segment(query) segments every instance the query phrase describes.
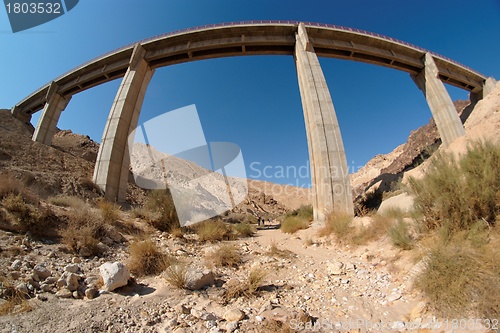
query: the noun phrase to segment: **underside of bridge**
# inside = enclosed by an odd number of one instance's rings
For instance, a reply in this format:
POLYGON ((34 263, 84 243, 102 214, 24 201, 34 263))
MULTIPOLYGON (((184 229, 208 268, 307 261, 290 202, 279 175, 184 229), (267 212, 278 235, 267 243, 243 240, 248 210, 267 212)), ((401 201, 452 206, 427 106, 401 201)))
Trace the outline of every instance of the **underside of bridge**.
POLYGON ((312 176, 314 220, 321 223, 330 212, 353 214, 353 204, 346 159, 341 133, 328 87, 318 60, 318 56, 355 60, 390 67, 408 72, 427 100, 444 145, 448 144, 465 132, 443 82, 471 91, 471 100, 477 101, 490 92, 495 81, 451 60, 409 44, 386 37, 354 29, 320 24, 292 22, 270 22, 227 24, 220 26, 207 26, 151 38, 104 55, 65 74, 32 94, 12 108, 12 114, 29 125, 32 113, 43 110, 32 140, 50 145, 61 113, 66 107, 74 94, 123 76, 123 78, 107 120, 94 171, 94 182, 103 189, 107 198, 113 201, 125 201, 130 159, 128 152, 128 136, 136 127, 145 93, 156 68, 179 63, 203 59, 241 55, 272 54, 294 55, 296 62, 297 74, 305 121, 312 176))

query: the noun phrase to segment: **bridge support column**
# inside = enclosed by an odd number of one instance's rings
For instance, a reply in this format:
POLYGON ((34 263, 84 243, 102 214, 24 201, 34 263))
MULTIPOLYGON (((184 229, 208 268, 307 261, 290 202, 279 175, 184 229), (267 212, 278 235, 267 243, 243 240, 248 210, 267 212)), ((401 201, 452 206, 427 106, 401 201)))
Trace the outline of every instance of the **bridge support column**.
POLYGON ((130 159, 128 148, 128 137, 131 132, 137 125, 138 120, 143 101, 148 85, 154 73, 144 58, 146 51, 139 43, 134 48, 129 67, 122 81, 112 106, 104 131, 94 171, 93 180, 105 193, 105 197, 109 200, 123 202, 126 198, 126 192, 128 179, 130 159))
POLYGON ((56 131, 56 127, 62 112, 66 107, 71 99, 71 96, 67 97, 61 96, 57 91, 59 87, 55 82, 52 82, 46 96, 46 103, 32 137, 32 141, 40 142, 47 145, 51 145, 53 137, 56 131))
POLYGON ((314 221, 320 223, 324 222, 327 214, 334 211, 354 215, 352 195, 345 152, 339 126, 331 96, 317 56, 308 38, 304 24, 300 23, 296 37, 295 56, 299 87, 303 107, 309 152, 313 193, 314 221))
POLYGON ((34 128, 32 124, 31 125, 31 120, 32 116, 30 114, 24 113, 21 112, 18 106, 14 106, 11 110, 11 113, 14 117, 22 122, 30 132, 32 135, 34 131, 34 128))
POLYGON ((465 134, 464 128, 452 101, 443 83, 438 77, 438 70, 431 53, 426 53, 424 60, 425 68, 417 75, 412 75, 412 79, 424 94, 429 106, 438 129, 443 145, 447 146, 457 138, 465 134))

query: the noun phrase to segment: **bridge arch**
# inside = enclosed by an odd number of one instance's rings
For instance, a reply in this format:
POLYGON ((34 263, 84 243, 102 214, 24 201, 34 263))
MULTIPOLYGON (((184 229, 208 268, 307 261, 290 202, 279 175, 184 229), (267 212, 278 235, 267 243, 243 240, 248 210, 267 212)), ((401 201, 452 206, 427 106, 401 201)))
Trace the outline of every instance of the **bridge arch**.
POLYGON ((50 144, 60 115, 74 94, 120 77, 123 79, 110 112, 101 143, 94 174, 94 181, 103 189, 110 200, 124 200, 129 166, 129 160, 126 140, 131 130, 136 127, 145 92, 156 68, 191 61, 230 56, 275 54, 295 56, 300 93, 304 112, 313 183, 315 220, 321 221, 329 211, 353 212, 352 199, 343 144, 331 97, 318 60, 318 56, 345 59, 375 64, 407 72, 424 93, 445 146, 465 132, 443 83, 447 83, 469 91, 477 102, 493 88, 494 80, 450 59, 402 41, 358 29, 318 23, 302 23, 294 21, 245 21, 203 26, 176 31, 146 39, 110 52, 77 67, 46 84, 12 108, 13 115, 28 124, 33 113, 43 110, 32 140, 50 144))

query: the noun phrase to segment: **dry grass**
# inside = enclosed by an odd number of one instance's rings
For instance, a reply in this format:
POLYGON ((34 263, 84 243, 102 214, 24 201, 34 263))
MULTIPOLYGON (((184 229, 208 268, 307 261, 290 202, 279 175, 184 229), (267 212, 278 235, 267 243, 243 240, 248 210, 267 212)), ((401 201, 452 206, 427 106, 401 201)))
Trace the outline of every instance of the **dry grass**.
POLYGON ((286 258, 291 258, 293 255, 292 251, 280 249, 275 241, 276 240, 271 240, 271 241, 267 255, 274 257, 278 257, 288 259, 286 258))
POLYGON ((136 241, 130 244, 129 249, 129 256, 128 267, 132 273, 138 277, 156 275, 161 273, 171 265, 172 259, 167 254, 163 253, 153 241, 149 240, 145 240, 141 241, 136 241))
POLYGON ((179 221, 172 196, 169 190, 154 190, 148 193, 146 203, 144 209, 150 212, 145 214, 147 222, 160 231, 168 232, 172 229, 180 226, 179 221))
POLYGON ((47 207, 42 206, 39 201, 33 202, 33 198, 27 198, 22 194, 8 193, 0 202, 1 206, 3 206, 7 213, 6 216, 6 220, 10 221, 10 230, 22 233, 29 233, 32 237, 40 239, 47 237, 52 237, 56 235, 55 229, 57 224, 57 219, 53 212, 47 207))
POLYGON ((102 194, 102 191, 98 185, 93 182, 93 180, 87 177, 83 177, 85 178, 80 179, 80 186, 84 189, 91 192, 98 194, 102 194))
POLYGON ((237 248, 233 245, 225 244, 221 246, 216 251, 207 256, 207 259, 216 266, 237 267, 241 264, 242 260, 241 255, 237 248))
POLYGON ((120 219, 120 207, 117 205, 106 200, 102 199, 97 202, 97 206, 100 210, 101 216, 104 222, 113 224, 114 223, 118 220, 120 219))
POLYGON ((355 229, 354 229, 343 238, 343 241, 355 246, 359 246, 364 245, 370 242, 379 240, 386 236, 389 228, 393 222, 394 219, 379 215, 374 215, 371 217, 372 221, 371 224, 365 227, 361 226, 355 229))
POLYGON ((498 239, 494 246, 489 246, 478 249, 468 245, 461 239, 456 239, 446 245, 440 244, 431 250, 426 268, 416 281, 416 286, 423 291, 433 307, 441 314, 449 317, 462 315, 466 313, 473 314, 479 318, 498 318, 500 314, 500 267, 500 255, 497 250, 499 244, 498 239))
POLYGON ((101 254, 101 249, 98 245, 101 240, 108 235, 108 231, 111 227, 103 222, 101 217, 87 206, 86 208, 79 210, 73 210, 67 213, 67 224, 60 232, 62 237, 62 241, 68 248, 82 256, 87 257, 99 255, 101 254))
POLYGON ((234 298, 245 297, 251 297, 257 295, 258 291, 265 279, 267 275, 263 269, 259 268, 252 268, 248 274, 247 278, 243 281, 239 281, 231 284, 227 286, 225 296, 226 300, 228 301, 234 298))
POLYGON ((349 215, 340 213, 330 213, 327 217, 325 224, 319 231, 318 234, 321 237, 328 236, 334 234, 337 238, 341 239, 348 235, 348 234, 352 232, 352 222, 353 218, 349 215))
POLYGON ((414 241, 409 232, 408 224, 402 219, 398 218, 396 223, 391 226, 387 231, 393 245, 400 248, 404 250, 411 250, 414 245, 414 241))
POLYGON ((164 277, 166 281, 176 288, 181 289, 185 289, 187 282, 187 265, 183 263, 176 263, 169 266, 165 271, 164 277))
POLYGON ((255 230, 254 227, 247 222, 239 222, 241 223, 234 224, 233 227, 237 234, 239 238, 249 237, 253 236, 255 234, 255 230))
POLYGON ((302 218, 298 216, 286 216, 281 224, 280 229, 282 232, 292 234, 298 231, 299 230, 305 229, 309 227, 309 221, 302 218))
POLYGON ((199 241, 204 242, 216 242, 218 241, 235 239, 236 236, 232 228, 228 225, 220 220, 209 220, 196 224, 194 227, 194 229, 199 238, 199 241))
POLYGON ((292 333, 297 332, 290 328, 289 324, 284 322, 272 319, 265 319, 259 331, 259 332, 264 333, 292 333))
POLYGON ((51 204, 62 207, 69 207, 77 209, 81 209, 86 206, 86 203, 79 197, 75 196, 61 195, 62 196, 52 197, 48 200, 51 204))
POLYGON ((12 314, 16 314, 33 310, 32 307, 27 300, 27 295, 20 292, 6 279, 4 277, 0 277, 0 288, 3 292, 3 298, 7 301, 0 305, 0 316, 12 314))

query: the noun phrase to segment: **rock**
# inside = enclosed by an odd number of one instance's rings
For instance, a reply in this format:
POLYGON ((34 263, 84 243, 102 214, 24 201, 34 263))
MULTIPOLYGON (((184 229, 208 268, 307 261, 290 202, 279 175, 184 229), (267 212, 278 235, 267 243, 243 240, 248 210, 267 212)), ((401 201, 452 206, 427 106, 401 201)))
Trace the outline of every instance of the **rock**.
POLYGON ((242 311, 238 309, 229 309, 231 310, 226 311, 223 316, 224 319, 229 322, 237 322, 241 320, 245 317, 245 313, 242 311))
POLYGON ((59 280, 55 277, 51 277, 53 276, 46 278, 44 282, 46 284, 54 284, 59 280))
POLYGON ((9 272, 9 276, 12 280, 16 280, 20 278, 21 277, 21 273, 17 271, 11 271, 9 272))
POLYGON ((344 274, 344 264, 341 262, 335 262, 333 263, 328 263, 327 266, 327 272, 331 275, 340 275, 344 274))
POLYGON ((381 203, 377 213, 382 214, 382 215, 392 209, 398 209, 404 212, 408 212, 413 209, 414 201, 413 197, 405 193, 403 193, 398 195, 391 197, 385 200, 381 203))
POLYGON ((63 298, 72 298, 73 294, 72 292, 66 289, 60 289, 62 290, 57 291, 55 295, 56 297, 63 298))
POLYGON ((99 291, 97 289, 93 288, 89 288, 85 290, 85 295, 87 298, 88 299, 93 299, 99 296, 99 291))
POLYGON ((393 302, 400 299, 403 296, 400 293, 394 292, 388 296, 387 299, 388 302, 393 302))
POLYGON ((18 259, 17 259, 11 264, 10 269, 14 270, 18 270, 20 269, 22 265, 22 261, 18 259))
POLYGON ((50 276, 51 276, 51 273, 45 266, 38 264, 34 267, 33 272, 33 276, 34 274, 37 278, 38 276, 39 281, 43 281, 50 276))
POLYGON ((64 271, 71 273, 77 273, 80 269, 81 268, 77 265, 79 264, 69 264, 64 267, 64 271))
POLYGON ((65 280, 63 278, 59 278, 61 279, 57 280, 56 286, 59 288, 62 288, 66 286, 67 285, 65 280))
POLYGON ((41 301, 44 302, 48 300, 47 296, 41 294, 37 294, 36 296, 36 300, 37 299, 41 301))
POLYGON ((19 292, 23 294, 28 294, 29 292, 28 286, 24 283, 21 283, 17 285, 15 289, 19 292))
POLYGON ((226 332, 232 333, 233 332, 236 330, 237 330, 238 326, 238 322, 234 321, 232 322, 227 322, 226 325, 226 332))
POLYGON ((119 262, 109 263, 111 262, 107 262, 102 264, 99 269, 104 283, 103 288, 108 291, 112 291, 120 287, 127 285, 130 274, 128 270, 123 263, 119 262))
POLYGON ((186 288, 192 290, 199 290, 207 286, 213 285, 215 284, 215 280, 213 272, 207 269, 203 270, 195 269, 189 269, 186 275, 186 288))
POLYGON ((43 282, 40 286, 40 289, 45 292, 50 292, 52 289, 52 285, 44 283, 43 282))
POLYGON ((81 259, 78 257, 73 257, 72 259, 72 263, 75 264, 81 263, 81 259))
POLYGON ((66 288, 70 291, 74 291, 78 289, 79 285, 79 281, 80 277, 77 275, 73 273, 69 273, 66 277, 65 281, 66 283, 66 288))

